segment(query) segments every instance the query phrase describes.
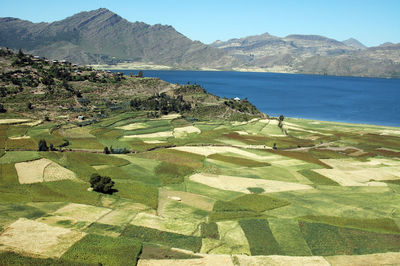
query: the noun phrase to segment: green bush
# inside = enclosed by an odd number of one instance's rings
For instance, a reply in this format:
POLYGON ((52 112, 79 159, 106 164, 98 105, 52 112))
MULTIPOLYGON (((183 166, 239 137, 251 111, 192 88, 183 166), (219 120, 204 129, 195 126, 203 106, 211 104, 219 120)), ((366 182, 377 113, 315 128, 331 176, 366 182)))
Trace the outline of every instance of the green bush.
POLYGON ((132 225, 128 225, 124 231, 122 232, 122 236, 127 237, 133 238, 139 241, 163 245, 170 247, 174 247, 193 251, 194 252, 199 252, 201 248, 202 242, 201 237, 190 236, 168 232, 150 228, 132 225))
POLYGON ((111 194, 115 191, 113 188, 114 184, 115 184, 111 179, 110 177, 105 176, 101 176, 98 174, 92 174, 89 181, 94 191, 103 193, 107 194, 111 194))

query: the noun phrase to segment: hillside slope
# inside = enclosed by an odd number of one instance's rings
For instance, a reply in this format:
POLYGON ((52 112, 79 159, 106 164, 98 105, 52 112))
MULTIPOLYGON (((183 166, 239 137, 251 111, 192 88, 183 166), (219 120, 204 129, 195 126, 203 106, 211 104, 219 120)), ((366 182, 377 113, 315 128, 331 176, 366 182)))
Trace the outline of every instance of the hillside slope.
POLYGON ((109 64, 128 61, 150 62, 156 64, 185 67, 210 67, 230 65, 235 61, 223 51, 212 48, 197 41, 192 41, 178 32, 173 27, 156 24, 152 26, 141 22, 131 23, 107 9, 101 9, 79 13, 63 20, 50 23, 34 23, 14 18, 0 18, 0 46, 17 49, 21 48, 31 53, 54 59, 65 59, 75 63, 84 64, 105 63, 109 64))

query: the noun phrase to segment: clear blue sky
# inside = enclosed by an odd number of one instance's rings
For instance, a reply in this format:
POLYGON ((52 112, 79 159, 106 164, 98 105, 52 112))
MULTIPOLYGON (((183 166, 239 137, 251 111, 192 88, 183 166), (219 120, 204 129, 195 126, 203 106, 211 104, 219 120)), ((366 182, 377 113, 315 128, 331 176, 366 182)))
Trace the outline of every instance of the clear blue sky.
POLYGON ((282 37, 291 34, 313 34, 322 35, 339 40, 344 40, 352 36, 368 46, 375 46, 385 42, 400 43, 400 0, 240 0, 140 0, 68 0, 0 0, 0 17, 15 17, 36 22, 51 22, 65 18, 81 11, 86 11, 103 7, 107 8, 132 22, 141 21, 150 24, 163 24, 172 25, 175 29, 193 40, 199 40, 205 43, 210 43, 216 40, 225 40, 268 32, 273 35, 282 37))

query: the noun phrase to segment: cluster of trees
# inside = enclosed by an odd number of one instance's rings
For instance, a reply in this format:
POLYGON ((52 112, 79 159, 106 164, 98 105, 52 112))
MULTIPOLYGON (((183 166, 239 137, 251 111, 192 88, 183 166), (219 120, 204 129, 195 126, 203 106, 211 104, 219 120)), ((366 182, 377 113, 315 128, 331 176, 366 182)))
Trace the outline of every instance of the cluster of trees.
POLYGON ((183 100, 183 98, 180 94, 178 97, 174 98, 164 93, 158 95, 152 96, 146 99, 134 98, 130 103, 131 108, 138 111, 139 110, 158 111, 162 114, 165 115, 171 112, 181 113, 185 111, 189 111, 191 109, 191 105, 183 100))
POLYGON ((242 113, 255 114, 259 113, 259 112, 255 106, 253 105, 245 98, 246 99, 238 101, 234 100, 225 100, 224 103, 227 106, 242 113))
POLYGON ((110 177, 105 176, 101 176, 98 174, 92 174, 89 181, 94 191, 99 192, 106 194, 111 194, 116 191, 113 187, 115 183, 116 182, 112 181, 110 177))
MULTIPOLYGON (((38 142, 38 151, 56 151, 58 150, 54 145, 50 143, 48 147, 46 140, 42 139, 38 142)), ((69 145, 70 144, 68 140, 64 140, 64 143, 58 145, 58 149, 59 147, 60 149, 69 145)))
POLYGON ((119 148, 115 149, 111 146, 109 149, 107 146, 104 149, 104 154, 125 154, 130 153, 130 150, 126 148, 119 148))

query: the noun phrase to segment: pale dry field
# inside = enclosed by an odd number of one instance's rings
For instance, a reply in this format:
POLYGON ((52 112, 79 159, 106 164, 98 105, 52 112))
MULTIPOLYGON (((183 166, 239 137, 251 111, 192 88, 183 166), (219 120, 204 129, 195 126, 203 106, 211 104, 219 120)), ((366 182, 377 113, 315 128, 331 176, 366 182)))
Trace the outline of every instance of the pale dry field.
POLYGON ((47 182, 63 180, 67 179, 71 180, 76 178, 74 172, 59 165, 56 163, 52 162, 44 168, 43 175, 43 182, 47 182))
POLYGON ((174 128, 173 134, 175 138, 181 138, 187 136, 189 134, 193 133, 197 133, 197 134, 201 133, 201 130, 198 128, 194 126, 185 126, 187 127, 174 128))
POLYGON ((63 180, 68 179, 75 179, 75 175, 71 170, 67 169, 48 159, 42 158, 42 159, 26 162, 16 163, 15 167, 17 171, 19 183, 22 184, 29 184, 41 182, 46 182, 63 180))
POLYGON ((46 166, 50 165, 53 161, 43 158, 42 159, 26 162, 16 163, 15 166, 18 175, 18 179, 20 184, 29 184, 34 183, 43 182, 43 173, 46 166))
POLYGON ((295 266, 330 266, 330 264, 326 261, 324 257, 318 256, 306 256, 302 257, 296 256, 281 256, 277 255, 267 256, 250 256, 236 255, 240 266, 266 265, 283 266, 288 266, 286 265, 295 266))
POLYGON ((128 135, 122 137, 124 138, 146 138, 144 139, 149 138, 168 137, 173 137, 173 132, 171 131, 165 131, 163 132, 152 133, 146 134, 132 135, 128 135))
POLYGON ((287 182, 271 180, 258 179, 238 177, 232 176, 216 175, 202 174, 201 173, 190 176, 190 180, 212 187, 224 190, 234 191, 248 194, 252 193, 246 188, 251 187, 259 187, 264 189, 266 191, 263 193, 269 193, 285 191, 305 190, 309 189, 313 189, 311 186, 302 184, 287 182))
POLYGON ((219 234, 220 234, 220 240, 204 238, 202 248, 200 253, 221 254, 244 254, 251 255, 250 247, 244 232, 241 227, 237 221, 223 221, 221 222, 217 222, 219 234))
POLYGON ((59 227, 52 226, 39 222, 30 220, 23 218, 21 218, 5 229, 0 236, 0 250, 7 251, 11 251, 24 254, 26 253, 42 257, 52 257, 59 258, 64 253, 76 242, 86 235, 85 233, 59 227))
POLYGON ((144 123, 130 123, 132 124, 128 124, 123 126, 116 127, 117 129, 128 130, 132 130, 145 128, 148 126, 144 123))
POLYGON ((342 255, 325 257, 328 262, 333 266, 340 265, 340 266, 345 265, 353 266, 378 265, 400 265, 400 253, 390 252, 386 253, 371 254, 363 255, 342 255))
POLYGON ((121 210, 117 209, 119 210, 114 210, 105 215, 98 220, 97 222, 105 224, 121 226, 127 224, 137 215, 138 211, 137 212, 130 210, 121 210))
POLYGON ((389 180, 395 180, 400 179, 400 161, 395 160, 383 159, 371 159, 367 162, 363 162, 347 159, 320 159, 325 163, 331 166, 334 169, 315 169, 314 171, 331 179, 343 186, 387 186, 386 183, 380 182, 378 181, 389 180))
POLYGON ((10 138, 8 139, 14 140, 25 139, 29 139, 32 137, 25 135, 23 136, 8 137, 10 138))
POLYGON ((143 260, 139 260, 137 265, 140 266, 234 266, 230 255, 207 255, 202 258, 190 259, 181 259, 159 260, 148 260, 150 259, 143 260))
POLYGON ((165 202, 166 203, 167 202, 169 197, 179 197, 181 202, 187 205, 200 209, 207 211, 212 211, 215 200, 201 195, 195 194, 188 192, 178 191, 174 191, 162 189, 159 189, 159 196, 158 213, 162 212, 162 208, 165 202))
POLYGON ((0 119, 0 124, 11 124, 22 123, 30 121, 29 119, 0 119))
POLYGON ((175 147, 170 149, 173 149, 188 152, 202 155, 207 156, 218 153, 232 153, 236 154, 252 159, 263 161, 268 160, 270 156, 261 156, 235 147, 225 146, 182 146, 180 147, 175 147))
POLYGON ((149 144, 158 144, 165 143, 168 141, 153 140, 147 140, 143 141, 144 143, 149 144))
POLYGON ((111 211, 111 209, 101 207, 97 207, 89 205, 71 203, 59 209, 55 212, 52 214, 56 215, 74 219, 80 221, 84 221, 93 222, 111 211))

